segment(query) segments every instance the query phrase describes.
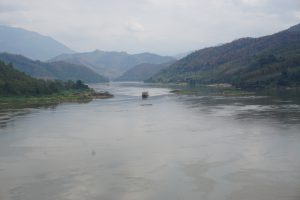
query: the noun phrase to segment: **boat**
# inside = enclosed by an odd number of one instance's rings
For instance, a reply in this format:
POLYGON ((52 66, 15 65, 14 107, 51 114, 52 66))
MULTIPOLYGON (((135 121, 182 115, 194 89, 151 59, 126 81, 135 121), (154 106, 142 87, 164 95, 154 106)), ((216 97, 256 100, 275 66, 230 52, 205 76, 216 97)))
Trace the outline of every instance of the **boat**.
POLYGON ((142 92, 142 98, 144 99, 149 97, 149 93, 147 91, 143 91, 145 92, 142 92))

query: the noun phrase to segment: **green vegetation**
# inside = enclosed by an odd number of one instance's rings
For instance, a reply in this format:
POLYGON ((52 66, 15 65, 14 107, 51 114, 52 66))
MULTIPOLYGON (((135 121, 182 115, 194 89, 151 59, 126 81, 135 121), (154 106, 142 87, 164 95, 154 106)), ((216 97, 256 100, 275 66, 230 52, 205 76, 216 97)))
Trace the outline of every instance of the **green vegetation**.
POLYGON ((203 49, 195 52, 180 60, 154 76, 147 81, 151 82, 174 83, 187 83, 190 85, 194 85, 222 83, 228 83, 238 88, 249 89, 283 87, 300 87, 300 24, 287 30, 272 35, 259 38, 243 38, 224 45, 203 49))
POLYGON ((30 107, 45 106, 52 105, 56 105, 63 102, 80 102, 84 103, 89 102, 93 99, 93 97, 90 90, 83 90, 79 92, 78 90, 69 90, 64 92, 54 93, 49 95, 27 96, 0 96, 0 109, 5 108, 17 108, 30 107))
POLYGON ((176 87, 177 89, 172 90, 171 93, 182 95, 212 95, 231 96, 243 96, 252 95, 256 93, 254 92, 244 91, 244 90, 231 87, 226 88, 224 87, 219 87, 200 85, 202 86, 192 87, 188 86, 176 87))
POLYGON ((29 106, 42 105, 57 104, 61 102, 71 102, 75 101, 80 102, 86 102, 91 100, 94 98, 106 98, 113 97, 108 93, 97 93, 86 85, 80 80, 75 81, 77 82, 70 81, 46 80, 36 79, 29 76, 22 72, 15 70, 12 65, 8 65, 1 61, 0 62, 0 108, 18 107, 29 106))
POLYGON ((36 79, 29 76, 22 72, 15 70, 11 64, 7 65, 4 62, 0 61, 0 96, 14 96, 27 95, 31 96, 44 95, 49 95, 60 92, 68 90, 87 90, 88 86, 83 84, 79 79, 77 82, 69 81, 65 82, 57 80, 51 81, 53 80, 46 80, 36 79))

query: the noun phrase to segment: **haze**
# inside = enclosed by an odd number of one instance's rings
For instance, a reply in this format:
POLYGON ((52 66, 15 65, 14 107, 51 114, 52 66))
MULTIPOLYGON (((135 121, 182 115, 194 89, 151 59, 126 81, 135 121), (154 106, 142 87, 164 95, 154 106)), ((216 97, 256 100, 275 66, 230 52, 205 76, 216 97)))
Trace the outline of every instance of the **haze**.
POLYGON ((90 51, 95 49, 125 51, 135 53, 148 51, 166 55, 174 55, 179 53, 226 42, 245 36, 256 37, 273 33, 299 23, 300 19, 300 0, 294 0, 195 0, 71 0, 54 0, 50 1, 42 0, 0 0, 0 24, 19 27, 38 32, 52 37, 65 44, 76 51, 90 51))

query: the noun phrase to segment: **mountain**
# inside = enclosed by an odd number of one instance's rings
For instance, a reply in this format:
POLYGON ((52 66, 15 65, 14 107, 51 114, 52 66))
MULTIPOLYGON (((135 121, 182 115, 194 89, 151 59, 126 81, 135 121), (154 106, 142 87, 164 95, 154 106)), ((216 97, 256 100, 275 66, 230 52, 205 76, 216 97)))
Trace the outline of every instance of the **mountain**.
POLYGON ((84 84, 80 81, 75 82, 71 81, 66 82, 55 80, 56 81, 37 79, 33 78, 28 75, 13 68, 12 64, 6 64, 0 60, 0 96, 5 96, 30 95, 34 96, 39 95, 47 95, 57 93, 68 90, 73 90, 88 89, 88 86, 84 84))
POLYGON ((79 63, 89 67, 100 74, 108 77, 112 79, 116 78, 122 75, 126 71, 138 64, 146 63, 159 64, 174 60, 172 57, 158 55, 149 53, 133 54, 129 54, 125 52, 108 52, 97 50, 91 52, 80 53, 70 54, 63 54, 53 58, 48 61, 63 61, 71 63, 79 63))
POLYGON ((284 86, 291 86, 300 85, 300 24, 275 34, 258 38, 242 38, 220 46, 202 49, 197 51, 178 61, 166 69, 149 79, 150 82, 184 82, 192 84, 230 83, 238 87, 249 87, 284 86))
POLYGON ((173 57, 179 60, 180 59, 184 58, 185 57, 195 51, 192 50, 190 51, 189 51, 182 53, 177 54, 174 56, 173 57))
POLYGON ((52 62, 47 62, 35 61, 25 57, 21 55, 17 55, 5 53, 0 53, 0 59, 6 63, 12 63, 15 68, 20 71, 24 72, 29 75, 37 78, 48 79, 72 80, 81 80, 85 82, 104 82, 108 81, 106 78, 98 74, 89 68, 82 65, 67 63, 62 61, 52 62))
POLYGON ((142 81, 146 80, 150 78, 157 73, 163 69, 167 68, 168 67, 176 61, 170 61, 170 62, 159 64, 155 64, 145 63, 139 64, 130 69, 123 74, 123 75, 116 79, 118 81, 142 81))
POLYGON ((19 28, 4 26, 0 25, 0 52, 4 52, 16 54, 21 54, 32 59, 45 60, 49 59, 57 55, 64 53, 75 53, 73 51, 61 43, 57 41, 50 37, 39 34, 38 33, 19 28))

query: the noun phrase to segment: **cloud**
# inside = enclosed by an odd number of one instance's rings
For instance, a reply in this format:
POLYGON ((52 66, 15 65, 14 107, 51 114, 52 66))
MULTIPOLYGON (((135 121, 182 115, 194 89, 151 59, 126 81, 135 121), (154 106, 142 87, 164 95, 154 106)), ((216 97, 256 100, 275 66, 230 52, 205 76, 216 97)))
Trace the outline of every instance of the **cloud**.
POLYGON ((209 0, 90 0, 53 0, 49 1, 43 0, 0 0, 0 23, 8 25, 17 26, 39 32, 53 37, 78 51, 84 51, 96 49, 111 50, 123 50, 131 52, 149 51, 164 54, 173 54, 226 42, 240 37, 249 36, 254 37, 272 33, 288 27, 299 22, 300 0, 209 0))
POLYGON ((0 8, 0 13, 9 13, 18 11, 22 11, 23 9, 22 7, 11 5, 2 5, 0 8))
POLYGON ((143 32, 145 30, 143 26, 143 25, 138 22, 134 21, 131 21, 127 23, 125 27, 125 29, 129 31, 130 32, 143 32))
POLYGON ((279 0, 233 0, 231 1, 242 9, 245 10, 252 12, 257 12, 257 11, 265 13, 269 13, 280 14, 298 10, 300 9, 300 1, 298 0, 283 0, 285 1, 279 0))
POLYGON ((300 11, 296 11, 295 13, 294 11, 294 15, 297 19, 298 17, 299 22, 300 20, 300 11))
POLYGON ((241 0, 241 3, 246 5, 255 6, 263 4, 267 1, 264 0, 241 0))

